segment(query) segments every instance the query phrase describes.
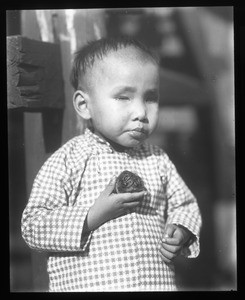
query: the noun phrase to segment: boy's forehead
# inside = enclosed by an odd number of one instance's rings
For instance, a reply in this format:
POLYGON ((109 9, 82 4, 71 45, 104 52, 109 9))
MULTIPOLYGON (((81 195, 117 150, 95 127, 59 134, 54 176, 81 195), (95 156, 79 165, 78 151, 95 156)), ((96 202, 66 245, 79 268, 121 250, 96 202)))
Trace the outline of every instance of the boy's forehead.
POLYGON ((123 48, 116 50, 111 50, 107 52, 102 58, 95 58, 92 68, 88 70, 86 78, 87 83, 91 88, 98 74, 99 77, 104 76, 108 77, 108 73, 115 72, 116 67, 121 69, 117 69, 117 73, 122 71, 121 66, 124 70, 129 65, 131 69, 134 65, 137 69, 139 65, 143 65, 149 63, 153 65, 158 69, 159 67, 155 61, 146 53, 141 50, 131 46, 123 48))
POLYGON ((111 50, 107 53, 101 58, 99 58, 95 59, 94 64, 92 68, 95 72, 105 71, 105 67, 108 67, 108 65, 121 64, 129 63, 132 64, 140 64, 151 63, 155 65, 158 67, 155 61, 151 58, 149 54, 143 52, 143 51, 132 46, 127 46, 129 47, 122 48, 115 50, 111 50))
POLYGON ((116 50, 111 50, 106 54, 102 60, 106 60, 112 58, 120 60, 129 60, 133 59, 135 61, 140 61, 138 62, 147 61, 153 60, 150 58, 149 54, 142 52, 144 51, 133 46, 129 46, 127 47, 120 48, 116 50))

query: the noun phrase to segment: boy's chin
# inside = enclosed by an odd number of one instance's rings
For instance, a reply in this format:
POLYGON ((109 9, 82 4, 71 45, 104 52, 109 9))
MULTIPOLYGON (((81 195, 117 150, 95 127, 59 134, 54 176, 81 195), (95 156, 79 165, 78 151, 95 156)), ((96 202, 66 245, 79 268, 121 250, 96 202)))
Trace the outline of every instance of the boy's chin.
POLYGON ((142 144, 143 141, 135 141, 127 144, 127 148, 131 148, 139 146, 141 144, 142 144))
POLYGON ((139 141, 136 140, 132 141, 121 141, 111 142, 112 147, 116 150, 119 151, 124 151, 125 149, 132 148, 139 146, 143 141, 139 141))
POLYGON ((121 147, 127 148, 131 148, 139 146, 143 141, 143 140, 141 141, 137 140, 133 140, 131 141, 123 142, 119 144, 121 147))

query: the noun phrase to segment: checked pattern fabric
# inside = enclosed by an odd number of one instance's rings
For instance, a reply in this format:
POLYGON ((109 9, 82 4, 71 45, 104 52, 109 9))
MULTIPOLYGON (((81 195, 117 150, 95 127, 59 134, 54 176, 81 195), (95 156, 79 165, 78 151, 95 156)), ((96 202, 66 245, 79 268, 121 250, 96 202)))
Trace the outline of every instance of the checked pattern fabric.
POLYGON ((158 248, 166 224, 170 223, 181 224, 190 230, 197 238, 181 253, 187 257, 196 257, 199 253, 199 238, 201 223, 201 216, 196 199, 178 174, 175 167, 165 152, 156 146, 146 143, 123 152, 117 152, 106 142, 94 134, 87 128, 84 134, 73 138, 54 153, 44 164, 36 176, 29 200, 23 212, 21 225, 23 238, 31 248, 48 253, 49 290, 54 292, 71 291, 169 291, 177 289, 175 282, 174 265, 163 263, 158 248), (89 209, 114 175, 119 175, 125 169, 136 173, 144 180, 148 193, 142 200, 139 206, 125 215, 107 222, 86 236, 82 235, 84 221, 89 209))

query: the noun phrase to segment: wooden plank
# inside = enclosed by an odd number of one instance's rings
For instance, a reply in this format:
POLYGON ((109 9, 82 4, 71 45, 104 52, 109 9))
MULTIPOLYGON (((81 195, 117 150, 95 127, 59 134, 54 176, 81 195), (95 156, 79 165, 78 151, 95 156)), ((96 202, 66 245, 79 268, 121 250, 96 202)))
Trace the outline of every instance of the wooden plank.
MULTIPOLYGON (((54 109, 48 108, 41 111, 24 111, 24 124, 25 146, 26 176, 25 174, 27 189, 28 196, 26 200, 27 201, 32 188, 33 181, 38 171, 49 155, 61 145, 62 131, 62 127, 61 116, 66 109, 66 106, 65 109, 54 109)), ((32 291, 37 292, 44 292, 48 291, 47 255, 46 253, 41 253, 37 251, 31 250, 32 271, 31 275, 33 280, 32 285, 32 291)), ((37 14, 35 10, 22 10, 21 14, 22 36, 34 40, 42 42, 41 24, 37 21, 37 14)), ((60 49, 60 61, 62 65, 62 49, 60 48, 60 44, 51 44, 60 49)), ((59 74, 65 80, 63 73, 63 65, 59 74)), ((65 103, 65 82, 63 82, 64 100, 65 103)), ((50 13, 46 10, 45 13, 50 17, 50 13)), ((56 89, 55 93, 59 94, 60 90, 56 89)), ((47 24, 52 24, 47 19, 47 24)), ((49 28, 50 32, 54 29, 49 28)))
POLYGON ((64 99, 60 49, 58 45, 52 43, 42 42, 19 36, 9 36, 7 39, 7 74, 8 108, 26 107, 29 108, 41 108, 45 107, 58 108, 62 108, 64 105, 64 99))
MULTIPOLYGON (((64 143, 75 135, 79 134, 78 123, 76 114, 73 106, 72 97, 74 92, 69 80, 70 75, 72 58, 71 49, 71 37, 68 31, 67 20, 67 16, 65 10, 55 10, 57 20, 56 25, 57 34, 61 40, 59 42, 61 51, 62 69, 64 82, 65 104, 65 108, 63 116, 62 135, 62 145, 64 143)), ((84 29, 82 26, 80 29, 80 34, 83 35, 84 33, 84 29)))
MULTIPOLYGON (((72 101, 73 89, 69 81, 72 57, 73 54, 71 45, 73 44, 71 33, 69 31, 67 10, 52 10, 50 11, 44 11, 45 18, 47 18, 46 23, 55 28, 49 28, 50 31, 55 31, 54 39, 58 44, 59 45, 62 65, 62 69, 60 73, 63 78, 64 85, 63 86, 65 98, 65 110, 61 110, 48 108, 40 110, 34 109, 25 109, 24 116, 24 134, 25 152, 26 172, 25 176, 27 193, 29 197, 35 176, 43 163, 59 144, 63 144, 69 139, 75 135, 80 134, 84 128, 83 120, 76 115, 72 101), (62 129, 61 137, 57 138, 57 130, 59 134, 62 129), (50 18, 54 19, 52 24, 50 18)), ((104 21, 103 15, 99 16, 99 11, 93 14, 93 20, 91 17, 93 10, 89 11, 85 10, 76 10, 74 21, 72 23, 75 28, 76 34, 75 38, 77 46, 82 46, 86 41, 95 37, 94 28, 96 23, 100 29, 104 21)), ((37 292, 48 291, 48 278, 46 254, 31 250, 32 262, 33 291, 37 292)), ((35 39, 37 43, 43 38, 41 33, 42 23, 37 17, 35 10, 21 10, 21 26, 22 30, 21 35, 29 39, 35 39)), ((55 92, 54 96, 58 95, 60 91, 59 88, 55 88, 55 92)))

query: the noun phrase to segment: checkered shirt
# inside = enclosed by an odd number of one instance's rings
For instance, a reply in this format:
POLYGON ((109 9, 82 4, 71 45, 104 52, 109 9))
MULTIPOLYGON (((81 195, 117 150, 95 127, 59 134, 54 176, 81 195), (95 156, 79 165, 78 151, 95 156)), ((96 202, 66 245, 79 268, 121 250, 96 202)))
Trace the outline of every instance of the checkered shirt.
POLYGON ((199 236, 201 224, 201 215, 195 198, 178 174, 173 164, 163 150, 146 142, 139 146, 123 152, 117 152, 106 142, 87 129, 84 134, 73 138, 54 153, 44 164, 35 179, 29 201, 22 215, 22 235, 26 242, 31 248, 48 253, 49 291, 165 291, 176 290, 174 271, 174 265, 165 263, 161 258, 158 247, 166 225, 171 223, 184 225, 197 237, 182 253, 187 257, 196 257, 199 253, 199 236), (143 199, 138 207, 130 213, 107 222, 85 236, 82 236, 83 226, 88 211, 96 199, 105 188, 113 175, 118 175, 124 170, 135 172, 144 180, 148 193, 143 199))

